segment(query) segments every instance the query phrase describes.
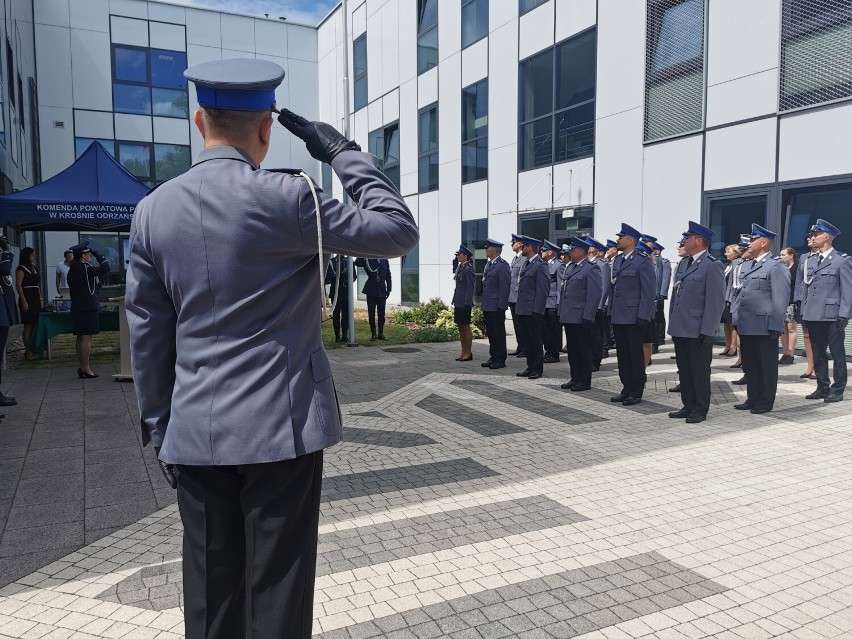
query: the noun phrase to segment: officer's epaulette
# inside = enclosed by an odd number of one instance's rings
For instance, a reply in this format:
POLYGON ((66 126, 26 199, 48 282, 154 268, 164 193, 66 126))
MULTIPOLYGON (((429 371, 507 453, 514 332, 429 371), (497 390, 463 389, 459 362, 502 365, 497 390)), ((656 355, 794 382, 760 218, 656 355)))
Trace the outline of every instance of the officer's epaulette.
POLYGON ((782 258, 779 256, 772 256, 772 259, 778 261, 782 261, 782 258))
POLYGON ((847 258, 850 256, 848 254, 837 251, 836 252, 838 257, 842 257, 847 258))
POLYGON ((718 259, 712 255, 711 256, 708 252, 707 256, 708 260, 713 262, 718 261, 718 259))
POLYGON ((646 259, 650 257, 648 254, 641 251, 634 251, 641 257, 646 258, 646 259))

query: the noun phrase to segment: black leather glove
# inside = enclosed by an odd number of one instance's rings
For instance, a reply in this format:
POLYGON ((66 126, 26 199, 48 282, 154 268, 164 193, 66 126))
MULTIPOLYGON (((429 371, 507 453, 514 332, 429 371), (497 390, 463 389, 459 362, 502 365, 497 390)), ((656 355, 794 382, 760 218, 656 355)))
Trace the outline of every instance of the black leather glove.
POLYGON ((649 320, 640 318, 638 318, 636 324, 636 325, 640 330, 644 331, 646 328, 649 322, 649 320))
POLYGON ((711 347, 713 343, 714 337, 710 335, 705 335, 701 334, 700 337, 700 342, 702 347, 706 348, 711 347))
POLYGON ((158 459, 158 463, 167 481, 173 490, 177 488, 177 472, 175 466, 159 460, 160 447, 155 447, 154 449, 158 459))
POLYGON ((774 340, 775 340, 779 339, 782 333, 783 332, 779 331, 770 330, 769 332, 769 336, 774 340))
POLYGON ((307 149, 311 156, 320 161, 329 164, 340 152, 348 150, 355 150, 360 151, 361 147, 356 143, 346 138, 332 126, 326 123, 317 121, 312 122, 286 109, 281 109, 277 120, 294 135, 304 141, 307 149))
POLYGON ((840 317, 836 322, 836 327, 840 330, 845 330, 847 326, 849 320, 848 318, 844 318, 840 317))

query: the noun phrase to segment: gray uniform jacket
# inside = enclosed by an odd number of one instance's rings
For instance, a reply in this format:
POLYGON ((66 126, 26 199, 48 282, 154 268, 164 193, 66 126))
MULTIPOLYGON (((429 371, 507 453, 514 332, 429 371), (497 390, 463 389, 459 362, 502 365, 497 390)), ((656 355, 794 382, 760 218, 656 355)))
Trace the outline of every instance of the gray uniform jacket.
POLYGON ((600 268, 595 264, 585 259, 578 263, 569 264, 563 274, 563 278, 561 282, 561 296, 559 310, 559 321, 563 324, 580 324, 584 321, 594 321, 596 316, 601 297, 602 284, 600 276, 600 268))
POLYGON ((561 267, 565 265, 557 258, 553 258, 547 262, 550 275, 550 286, 545 308, 548 309, 556 309, 558 304, 558 290, 559 284, 557 276, 561 267))
POLYGON ((518 294, 520 270, 527 261, 526 257, 518 253, 512 260, 510 265, 511 283, 508 303, 516 303, 518 299, 518 294))
POLYGON ((611 267, 610 263, 603 259, 598 258, 591 262, 599 268, 601 277, 602 278, 601 299, 598 308, 602 310, 606 309, 606 307, 611 287, 611 267))
POLYGON ((550 272, 548 264, 542 260, 540 256, 536 255, 524 264, 520 274, 517 304, 515 310, 517 315, 528 316, 534 314, 544 315, 546 302, 550 289, 550 272))
POLYGON ((511 284, 511 270, 509 264, 499 256, 487 263, 484 269, 482 285, 482 302, 481 307, 483 312, 491 312, 504 311, 508 308, 508 304, 511 284))
POLYGON ((458 307, 472 306, 474 293, 475 279, 475 267, 469 262, 459 264, 454 274, 455 286, 454 294, 452 300, 452 305, 458 307))
POLYGON ((741 272, 742 286, 732 307, 733 323, 740 335, 768 335, 770 331, 782 332, 784 328, 784 319, 790 296, 790 278, 789 269, 781 260, 770 253, 759 260, 752 260, 744 263, 741 272))
POLYGON ((661 256, 656 256, 657 266, 660 273, 659 285, 659 291, 658 295, 660 298, 667 299, 672 276, 671 262, 668 259, 661 256))
POLYGON ((556 276, 557 290, 556 297, 557 303, 556 308, 558 309, 561 298, 562 289, 561 285, 566 268, 571 264, 571 262, 565 263, 560 262, 556 272, 556 276))
POLYGON ((803 279, 802 320, 807 321, 832 321, 842 318, 849 319, 852 315, 852 258, 834 249, 819 264, 819 253, 807 260, 807 279, 803 279))
POLYGON ((794 287, 794 301, 799 302, 803 302, 804 290, 803 280, 804 276, 805 264, 811 256, 815 255, 817 253, 810 252, 805 254, 800 255, 798 259, 798 265, 794 287))
POLYGON ((672 298, 669 314, 668 332, 672 337, 687 338, 697 338, 702 335, 715 336, 725 302, 725 282, 722 263, 705 252, 687 267, 687 259, 683 261, 684 267, 678 270, 677 279, 672 290, 672 298))
POLYGON ((187 172, 159 186, 138 203, 130 231, 130 257, 125 298, 130 329, 133 371, 145 443, 163 446, 159 458, 167 463, 194 465, 232 465, 262 463, 289 459, 331 446, 341 438, 341 420, 329 362, 321 338, 320 310, 324 293, 318 281, 320 263, 333 253, 396 257, 411 252, 419 238, 417 226, 402 197, 367 152, 343 151, 331 163, 346 190, 358 205, 344 205, 319 191, 324 256, 318 255, 317 225, 314 202, 306 180, 286 172, 258 170, 244 153, 231 146, 205 148, 187 172))
POLYGON ((644 253, 634 249, 626 259, 622 254, 614 260, 611 273, 612 289, 609 310, 612 323, 624 325, 635 324, 638 319, 651 320, 655 313, 655 301, 658 288, 653 261, 644 253))
POLYGON ((11 326, 18 323, 18 315, 13 274, 13 253, 5 251, 0 254, 0 293, 2 293, 2 299, 0 299, 0 327, 11 326))

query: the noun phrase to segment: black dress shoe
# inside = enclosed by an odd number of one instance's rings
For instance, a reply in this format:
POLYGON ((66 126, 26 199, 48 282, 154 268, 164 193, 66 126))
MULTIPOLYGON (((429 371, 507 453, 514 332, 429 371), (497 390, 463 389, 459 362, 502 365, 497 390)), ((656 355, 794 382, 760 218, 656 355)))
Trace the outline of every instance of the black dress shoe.
POLYGON ((575 384, 574 386, 569 389, 573 392, 581 392, 591 390, 591 385, 583 384, 575 384))
POLYGON ((526 353, 524 352, 518 352, 516 355, 516 357, 520 358, 524 358, 526 357, 526 353))
POLYGON ((528 376, 528 378, 532 380, 541 378, 542 376, 542 372, 538 371, 532 371, 528 376))
POLYGON ((810 399, 814 400, 823 399, 829 397, 829 392, 817 390, 812 393, 805 396, 806 399, 810 399))
POLYGON ((734 405, 734 408, 738 410, 750 410, 752 409, 754 405, 748 402, 744 402, 744 403, 734 405))
POLYGON ((658 354, 659 352, 659 347, 656 345, 655 344, 652 348, 652 354, 658 354))
POLYGON ((501 369, 506 367, 505 363, 501 362, 493 362, 489 365, 489 369, 494 370, 501 369))
POLYGON ((675 419, 686 418, 690 416, 690 411, 684 408, 677 411, 671 412, 668 413, 668 417, 675 419))
POLYGON ((763 414, 767 413, 771 411, 771 408, 752 408, 751 410, 750 408, 750 413, 755 414, 763 414))
POLYGON ((738 380, 731 382, 732 384, 737 385, 746 385, 747 381, 745 376, 744 376, 738 380))
POLYGON ((669 391, 667 392, 680 393, 681 391, 681 386, 682 385, 678 384, 667 390, 669 391))
POLYGON ((486 368, 490 367, 490 366, 493 362, 494 361, 490 359, 485 362, 481 363, 481 367, 486 368))
POLYGON ((576 384, 577 386, 577 382, 573 381, 569 381, 560 385, 560 388, 564 390, 568 390, 572 389, 576 384))
POLYGON ((3 395, 0 392, 0 406, 12 406, 17 405, 17 400, 13 397, 3 395))
POLYGON ((521 377, 529 377, 531 373, 531 369, 527 368, 522 371, 516 373, 516 376, 521 377))
POLYGON ((614 403, 619 403, 624 401, 629 396, 623 393, 619 394, 611 397, 610 401, 614 403))
POLYGON ((387 339, 383 334, 379 334, 377 338, 379 340, 383 340, 383 341, 387 339))
POLYGON ((698 414, 692 414, 686 418, 686 423, 691 424, 701 423, 706 420, 706 416, 698 414))
POLYGON ((465 358, 462 357, 456 358, 456 361, 462 362, 471 361, 472 359, 472 354, 465 358))
POLYGON ((739 369, 742 368, 742 363, 740 362, 741 363, 736 363, 729 366, 729 368, 735 369, 739 369))
POLYGON ((557 363, 560 361, 560 357, 557 355, 549 355, 544 357, 543 362, 544 363, 557 363))
POLYGON ((377 339, 375 335, 372 335, 370 339, 370 341, 376 341, 376 339, 377 339))
POLYGON ((843 396, 838 394, 839 395, 830 395, 826 397, 822 400, 826 403, 836 403, 842 401, 843 401, 843 396))
POLYGON ((810 374, 806 372, 802 374, 799 377, 803 379, 807 379, 811 378, 811 374, 810 374))
POLYGON ((605 359, 610 357, 608 350, 606 351, 604 351, 602 355, 602 359, 605 359))
POLYGON ((632 397, 628 397, 622 401, 622 405, 627 406, 632 406, 638 404, 642 402, 642 398, 632 397))
POLYGON ((783 355, 779 360, 779 365, 790 365, 794 363, 794 357, 791 355, 783 355))
POLYGON ((516 351, 506 354, 511 357, 512 356, 517 356, 519 352, 519 351, 516 350, 516 351))
POLYGON ((670 359, 674 360, 676 359, 676 355, 672 355, 671 357, 670 355, 670 359))

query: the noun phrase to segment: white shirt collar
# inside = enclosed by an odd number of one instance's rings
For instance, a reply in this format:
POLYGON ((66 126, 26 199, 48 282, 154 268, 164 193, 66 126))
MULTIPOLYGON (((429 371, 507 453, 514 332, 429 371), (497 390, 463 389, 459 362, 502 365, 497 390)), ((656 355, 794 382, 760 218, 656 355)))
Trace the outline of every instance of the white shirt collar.
POLYGON ((698 253, 692 256, 694 262, 701 258, 707 251, 706 248, 698 253))

